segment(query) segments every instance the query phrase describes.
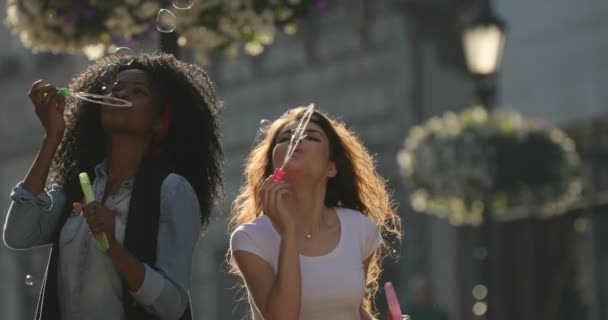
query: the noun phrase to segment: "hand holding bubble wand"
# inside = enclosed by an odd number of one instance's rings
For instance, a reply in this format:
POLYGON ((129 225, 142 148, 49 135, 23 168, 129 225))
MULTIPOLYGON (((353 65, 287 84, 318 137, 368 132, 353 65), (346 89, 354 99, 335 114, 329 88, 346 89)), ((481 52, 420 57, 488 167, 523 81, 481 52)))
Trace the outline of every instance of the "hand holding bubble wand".
POLYGON ((309 104, 292 134, 282 165, 274 171, 272 181, 274 183, 280 182, 284 177, 285 173, 284 168, 288 161, 290 160, 298 145, 306 136, 305 134, 307 126, 314 111, 314 104, 309 104))
MULTIPOLYGON (((91 183, 88 175, 85 171, 79 174, 80 185, 84 195, 85 200, 85 204, 88 204, 96 200, 93 192, 91 183)), ((99 247, 102 252, 106 252, 109 248, 109 244, 105 233, 100 233, 95 235, 95 237, 98 241, 99 247)))

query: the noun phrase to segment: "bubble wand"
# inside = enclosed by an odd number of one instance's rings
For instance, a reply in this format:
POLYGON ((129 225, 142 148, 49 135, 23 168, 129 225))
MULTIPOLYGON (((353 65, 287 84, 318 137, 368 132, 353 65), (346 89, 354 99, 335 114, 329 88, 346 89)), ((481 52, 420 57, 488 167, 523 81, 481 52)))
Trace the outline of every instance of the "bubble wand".
POLYGON ((394 287, 391 282, 386 282, 384 285, 385 292, 389 311, 390 319, 401 320, 402 318, 402 312, 400 306, 394 287))
MULTIPOLYGON (((90 180, 88 175, 85 171, 79 174, 80 185, 84 195, 85 200, 85 204, 88 204, 96 200, 92 188, 90 180)), ((95 235, 95 237, 98 241, 99 247, 102 252, 106 252, 109 248, 109 244, 105 233, 100 233, 95 235)))
MULTIPOLYGON (((128 101, 114 97, 96 94, 81 92, 70 92, 68 88, 59 88, 57 93, 65 98, 71 97, 93 103, 98 104, 104 105, 112 107, 131 107, 132 103, 128 101)), ((46 96, 47 92, 43 95, 46 96)))
MULTIPOLYGON (((102 92, 105 94, 97 94, 82 92, 72 92, 67 88, 63 87, 58 89, 58 94, 66 98, 70 97, 89 102, 117 108, 127 107, 131 107, 132 103, 128 101, 110 96, 111 90, 118 78, 120 66, 111 62, 105 69, 100 76, 99 82, 102 86, 102 92)), ((122 60, 127 59, 124 56, 129 53, 121 53, 131 49, 125 47, 117 49, 117 53, 122 60)), ((120 63, 123 65, 127 65, 131 63, 132 59, 130 57, 131 61, 126 61, 120 63)), ((49 94, 45 92, 43 95, 45 97, 49 94)))
POLYGON ((288 148, 283 161, 282 165, 274 171, 273 176, 272 182, 276 183, 282 180, 285 174, 284 169, 286 163, 290 160, 298 145, 306 136, 305 134, 307 126, 314 111, 314 104, 309 104, 304 113, 298 124, 292 134, 288 148))

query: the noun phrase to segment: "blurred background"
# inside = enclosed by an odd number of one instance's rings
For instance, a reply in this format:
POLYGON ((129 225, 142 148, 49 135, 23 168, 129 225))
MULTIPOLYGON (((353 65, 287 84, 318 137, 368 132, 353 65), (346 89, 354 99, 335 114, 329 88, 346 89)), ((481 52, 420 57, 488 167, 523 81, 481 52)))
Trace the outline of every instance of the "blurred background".
MULTIPOLYGON (((79 29, 74 20, 92 25, 99 16, 86 1, 0 1, 0 18, 6 22, 0 29, 0 194, 0 214, 4 222, 12 187, 23 178, 40 144, 42 131, 26 94, 33 82, 41 77, 57 85, 67 84, 72 76, 90 63, 83 51, 93 60, 115 45, 145 50, 173 52, 189 62, 204 63, 223 100, 226 200, 218 206, 212 223, 199 242, 194 262, 192 300, 196 319, 245 319, 249 309, 236 280, 226 273, 225 255, 228 243, 227 221, 231 203, 242 181, 241 168, 262 120, 275 118, 288 108, 313 102, 320 109, 344 120, 356 131, 376 158, 378 170, 387 179, 405 226, 403 242, 395 248, 398 258, 385 260, 383 281, 393 281, 404 310, 416 320, 514 319, 523 320, 608 320, 608 65, 608 2, 604 0, 501 1, 449 0, 394 0, 254 1, 258 13, 275 2, 274 12, 283 18, 266 17, 253 23, 266 33, 246 33, 226 44, 200 29, 188 28, 184 14, 194 10, 203 18, 209 4, 221 4, 235 10, 249 1, 223 0, 196 0, 191 9, 180 11, 162 1, 104 1, 113 13, 137 10, 135 22, 125 18, 108 19, 98 27, 108 35, 67 53, 68 41, 59 36, 78 37, 79 29), (576 170, 555 168, 554 172, 571 193, 563 199, 527 197, 521 206, 502 205, 500 219, 485 219, 497 210, 491 199, 467 221, 464 211, 429 206, 419 197, 423 178, 410 162, 417 159, 416 148, 403 144, 414 128, 434 119, 438 123, 474 105, 488 113, 504 105, 520 111, 516 119, 537 119, 543 128, 555 128, 547 134, 567 152, 576 170), (164 7, 174 12, 177 20, 155 22, 157 11, 164 7), (44 12, 54 5, 59 7, 44 17, 16 13, 17 9, 44 12), (280 13, 279 2, 293 11, 280 13), (60 10, 75 12, 71 19, 60 10), (58 24, 45 25, 51 17, 58 24), (130 29, 119 29, 130 21, 130 29), (170 34, 172 23, 178 28, 170 34)), ((48 256, 48 247, 16 252, 0 245, 0 319, 32 319, 48 256)), ((525 164, 543 158, 539 171, 555 163, 538 149, 506 153, 511 157, 525 160, 510 172, 492 176, 492 187, 509 178, 525 181, 536 173, 525 164)), ((443 155, 452 168, 477 165, 443 155)), ((383 291, 377 298, 378 309, 385 310, 383 291)), ((428 179, 446 179, 439 171, 428 179)), ((214 18, 231 13, 219 10, 214 18)), ((526 141, 528 135, 523 134, 516 141, 526 141)))

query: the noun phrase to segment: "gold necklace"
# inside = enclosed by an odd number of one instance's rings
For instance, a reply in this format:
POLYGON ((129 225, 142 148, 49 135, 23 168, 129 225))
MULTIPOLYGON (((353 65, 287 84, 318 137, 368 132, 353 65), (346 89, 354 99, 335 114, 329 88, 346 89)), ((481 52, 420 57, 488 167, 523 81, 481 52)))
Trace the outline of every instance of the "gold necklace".
MULTIPOLYGON (((325 209, 323 213, 322 212, 321 224, 328 225, 326 224, 325 213, 325 209)), ((308 233, 309 234, 305 234, 307 235, 305 236, 307 240, 310 239, 312 239, 312 230, 308 233)), ((312 226, 311 228, 312 229, 312 226)))

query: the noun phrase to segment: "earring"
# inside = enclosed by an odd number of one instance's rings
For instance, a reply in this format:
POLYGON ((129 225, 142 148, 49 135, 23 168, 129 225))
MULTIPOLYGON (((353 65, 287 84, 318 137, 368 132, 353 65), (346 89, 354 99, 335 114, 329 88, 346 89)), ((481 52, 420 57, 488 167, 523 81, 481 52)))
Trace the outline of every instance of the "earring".
POLYGON ((332 176, 330 177, 335 177, 337 174, 335 170, 336 169, 332 167, 332 168, 329 169, 329 174, 332 176))

